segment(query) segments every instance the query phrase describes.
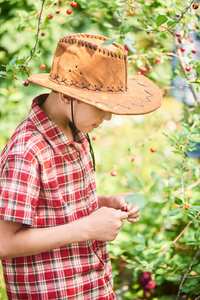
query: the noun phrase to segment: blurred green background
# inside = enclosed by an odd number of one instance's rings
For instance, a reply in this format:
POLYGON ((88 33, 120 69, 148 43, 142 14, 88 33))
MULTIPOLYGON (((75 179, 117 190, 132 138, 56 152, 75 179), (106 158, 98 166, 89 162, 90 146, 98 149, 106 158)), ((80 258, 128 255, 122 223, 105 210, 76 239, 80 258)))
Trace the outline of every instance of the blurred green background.
MULTIPOLYGON (((180 65, 172 60, 176 51, 173 34, 169 32, 170 24, 165 27, 160 26, 158 17, 166 16, 172 20, 177 20, 178 16, 185 12, 182 20, 171 29, 172 33, 181 32, 182 44, 186 49, 185 64, 190 63, 194 68, 199 66, 199 47, 184 36, 188 34, 191 39, 198 32, 199 13, 191 9, 186 10, 192 1, 112 1, 77 1, 77 6, 69 16, 65 11, 70 8, 70 1, 58 1, 62 13, 56 14, 58 2, 46 0, 42 17, 36 54, 27 65, 31 74, 50 71, 54 51, 60 37, 71 33, 84 32, 100 34, 113 38, 120 43, 129 47, 129 76, 133 75, 143 67, 147 68, 147 76, 160 87, 163 95, 163 103, 160 109, 150 114, 142 116, 113 116, 112 121, 105 123, 91 134, 97 164, 96 179, 99 194, 111 194, 125 192, 133 192, 134 196, 128 199, 131 203, 141 205, 141 219, 136 225, 125 222, 116 240, 109 244, 117 299, 147 299, 139 280, 142 271, 152 272, 152 278, 157 284, 149 293, 148 299, 159 300, 171 300, 175 299, 184 276, 200 246, 199 225, 199 218, 195 218, 200 206, 200 188, 198 182, 200 175, 199 158, 186 157, 188 142, 191 138, 196 141, 200 141, 199 110, 198 106, 183 106, 182 99, 193 100, 180 65), (183 229, 184 233, 170 249, 160 256, 163 250, 175 240, 183 229), (175 87, 173 97, 168 88, 174 85, 177 74, 180 78, 175 87), (198 51, 195 57, 190 52, 195 46, 198 51), (184 207, 184 203, 190 203, 191 207, 187 211, 184 207), (41 63, 46 65, 45 71, 40 70, 41 63), (167 134, 172 139, 170 143, 163 133, 167 134), (53 18, 49 19, 48 14, 53 14, 53 18), (116 172, 117 176, 112 176, 112 171, 116 172), (184 182, 184 191, 180 192, 184 182), (182 208, 176 209, 177 203, 182 208), (158 56, 161 62, 155 61, 158 56), (181 84, 182 90, 176 87, 181 84), (190 221, 191 225, 184 229, 190 221), (130 10, 135 13, 130 15, 130 10), (186 127, 182 127, 183 122, 186 127)), ((28 75, 12 59, 25 57, 29 59, 32 55, 36 39, 41 0, 0 0, 1 13, 0 24, 0 70, 10 76, 1 78, 0 93, 0 150, 2 150, 15 128, 28 113, 33 98, 39 94, 49 90, 29 84, 28 88, 22 85, 28 75), (15 80, 13 70, 17 71, 15 80)), ((200 280, 199 256, 194 260, 190 271, 181 288, 182 299, 195 299, 199 296, 200 280)), ((3 278, 0 275, 0 299, 7 300, 3 278)), ((191 78, 197 81, 199 76, 191 73, 191 78)), ((193 87, 198 90, 197 83, 193 87)))

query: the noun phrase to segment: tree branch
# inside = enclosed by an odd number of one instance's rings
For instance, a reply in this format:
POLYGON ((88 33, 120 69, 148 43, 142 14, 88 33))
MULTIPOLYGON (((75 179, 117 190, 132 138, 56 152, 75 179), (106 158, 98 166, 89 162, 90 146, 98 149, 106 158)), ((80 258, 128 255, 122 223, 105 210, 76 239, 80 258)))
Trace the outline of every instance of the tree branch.
POLYGON ((179 287, 179 290, 177 295, 176 300, 178 300, 179 296, 180 296, 181 288, 182 287, 188 273, 190 271, 195 260, 200 253, 200 247, 193 259, 190 265, 183 278, 179 287))
MULTIPOLYGON (((193 221, 192 219, 185 227, 181 232, 174 240, 171 244, 164 249, 158 256, 159 257, 163 255, 170 247, 176 243, 178 239, 182 236, 185 230, 190 226, 193 221)), ((199 213, 195 216, 195 220, 200 214, 200 212, 198 212, 199 213)))
POLYGON ((40 27, 42 19, 42 13, 44 9, 44 6, 45 0, 43 0, 39 16, 38 24, 37 28, 36 39, 35 45, 33 49, 32 56, 24 63, 26 64, 21 67, 24 69, 26 69, 27 64, 32 60, 36 52, 37 45, 39 41, 39 37, 40 27))

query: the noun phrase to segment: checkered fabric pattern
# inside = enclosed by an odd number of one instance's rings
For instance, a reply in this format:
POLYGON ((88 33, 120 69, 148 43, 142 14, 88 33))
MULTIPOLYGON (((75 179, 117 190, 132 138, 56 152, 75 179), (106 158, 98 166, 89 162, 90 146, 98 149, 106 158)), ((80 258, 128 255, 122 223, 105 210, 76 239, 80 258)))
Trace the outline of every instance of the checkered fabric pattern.
MULTIPOLYGON (((37 228, 53 226, 69 223, 89 215, 98 208, 95 182, 86 135, 76 130, 75 137, 75 142, 70 141, 50 119, 46 116, 37 103, 44 100, 47 95, 42 95, 34 100, 28 117, 20 124, 7 144, 1 155, 0 166, 1 181, 0 190, 0 218, 14 222, 18 222, 29 228, 37 228)), ((19 257, 2 261, 8 299, 43 300, 51 299, 90 300, 105 300, 116 299, 113 289, 111 266, 106 244, 99 241, 89 240, 85 242, 74 243, 39 254, 25 257, 19 257)))

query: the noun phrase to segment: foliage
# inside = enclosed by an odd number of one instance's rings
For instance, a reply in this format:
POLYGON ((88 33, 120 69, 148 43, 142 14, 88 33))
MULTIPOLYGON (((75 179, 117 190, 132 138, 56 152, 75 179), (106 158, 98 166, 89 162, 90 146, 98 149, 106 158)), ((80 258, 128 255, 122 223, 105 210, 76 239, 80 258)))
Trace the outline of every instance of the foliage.
MULTIPOLYGON (((154 119, 150 116, 140 117, 139 121, 135 116, 121 124, 122 120, 118 118, 113 120, 113 124, 96 133, 96 139, 94 143, 95 152, 100 153, 97 157, 97 165, 99 189, 99 193, 122 192, 133 191, 134 195, 127 198, 127 201, 141 206, 141 221, 133 225, 125 223, 118 239, 109 246, 112 259, 115 277, 115 284, 119 298, 123 295, 123 299, 134 299, 143 297, 143 293, 138 281, 141 271, 153 272, 152 277, 156 282, 156 287, 151 291, 152 299, 161 299, 161 296, 166 295, 167 299, 174 299, 185 274, 191 264, 189 272, 181 287, 181 291, 193 299, 198 295, 200 281, 199 256, 191 263, 200 247, 199 220, 198 214, 200 210, 199 193, 200 187, 199 182, 200 166, 186 153, 189 142, 187 142, 189 129, 186 131, 180 116, 175 115, 179 105, 168 100, 170 103, 154 114, 154 119), (172 148, 165 137, 166 135, 174 142, 172 148), (111 170, 117 171, 117 176, 111 176, 111 170), (118 151, 113 159, 113 149, 118 149, 118 151), (181 144, 175 142, 182 136, 181 144), (156 152, 150 152, 151 147, 155 147, 156 152), (106 151, 102 149, 101 144, 105 145, 106 151), (121 136, 123 136, 123 148, 121 144, 121 136), (182 148, 178 150, 172 150, 176 147, 182 148), (140 141, 143 135, 144 144, 140 141), (134 135, 134 139, 130 139, 130 135, 134 135), (190 203, 190 208, 184 205, 190 203), (111 132, 115 132, 112 138, 111 132), (170 112, 167 116, 166 111, 170 112)), ((190 112, 192 117, 198 121, 191 131, 199 129, 199 110, 190 112)))
MULTIPOLYGON (((113 264, 115 285, 119 299, 145 299, 148 295, 152 299, 179 299, 180 295, 185 295, 193 300, 198 298, 200 282, 199 253, 200 246, 199 223, 200 201, 199 203, 200 177, 199 161, 191 158, 200 141, 199 106, 200 63, 198 57, 198 50, 193 42, 194 36, 199 36, 199 9, 193 9, 193 4, 198 4, 198 1, 160 0, 151 0, 143 1, 125 0, 109 1, 79 0, 71 15, 66 15, 66 10, 70 8, 70 1, 43 0, 0 0, 1 6, 0 34, 1 42, 0 54, 1 68, 0 74, 2 81, 0 89, 1 98, 0 107, 0 148, 2 149, 16 126, 27 114, 31 99, 42 90, 38 86, 22 86, 30 73, 41 73, 40 64, 46 64, 45 72, 49 72, 54 50, 59 38, 69 33, 82 32, 90 32, 106 35, 128 48, 129 74, 142 73, 150 78, 162 89, 162 93, 168 95, 168 90, 174 88, 173 81, 180 75, 191 92, 190 96, 197 102, 191 107, 181 105, 166 97, 162 108, 153 114, 131 118, 124 117, 125 122, 117 115, 113 120, 114 127, 107 126, 97 131, 94 146, 97 157, 97 178, 99 193, 112 193, 133 191, 134 195, 126 200, 141 206, 141 222, 133 225, 125 223, 117 240, 109 245, 113 264), (151 275, 149 279, 152 289, 143 289, 139 279, 142 271, 151 275), (112 170, 116 171, 117 176, 110 176, 112 170), (149 151, 153 146, 157 150, 154 152, 149 151), (60 13, 55 13, 58 8, 62 9, 60 13)), ((5 298, 2 278, 0 284, 0 298, 5 298)))

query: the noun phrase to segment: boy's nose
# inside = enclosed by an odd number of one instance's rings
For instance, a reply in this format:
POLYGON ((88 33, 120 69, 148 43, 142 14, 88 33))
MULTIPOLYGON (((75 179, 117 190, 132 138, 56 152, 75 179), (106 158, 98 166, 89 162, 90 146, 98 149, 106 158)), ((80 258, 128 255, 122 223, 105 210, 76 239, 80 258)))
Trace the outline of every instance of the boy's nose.
POLYGON ((104 120, 108 120, 107 121, 111 120, 112 116, 112 113, 108 112, 107 112, 103 115, 102 119, 104 120))

